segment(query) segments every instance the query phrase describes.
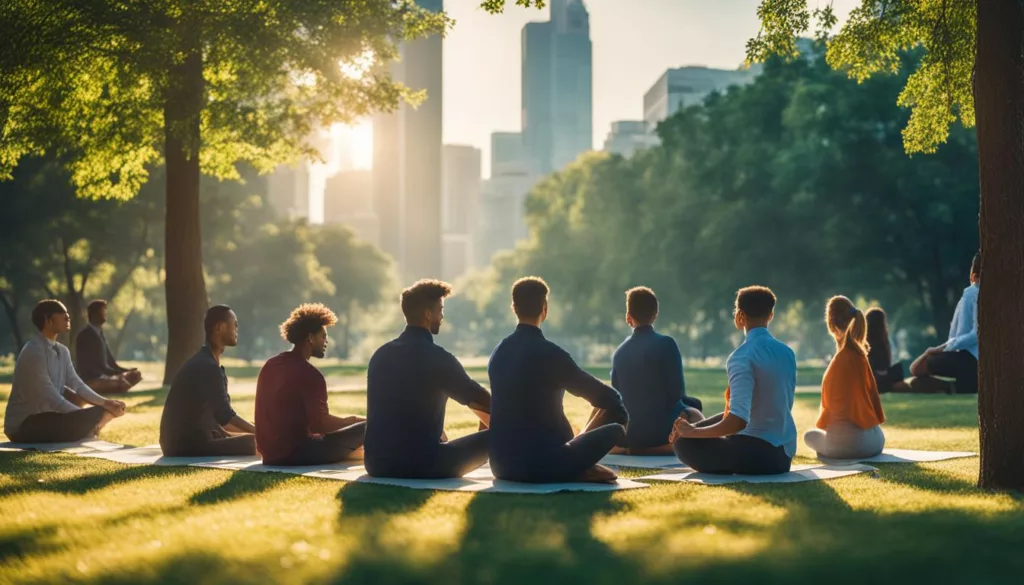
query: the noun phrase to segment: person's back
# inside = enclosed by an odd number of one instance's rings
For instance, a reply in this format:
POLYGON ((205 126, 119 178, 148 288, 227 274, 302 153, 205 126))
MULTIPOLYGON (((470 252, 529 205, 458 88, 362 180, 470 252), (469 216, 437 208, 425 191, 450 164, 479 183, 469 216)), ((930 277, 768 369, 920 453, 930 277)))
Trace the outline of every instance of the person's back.
POLYGON ((528 277, 515 282, 512 290, 513 308, 520 322, 515 331, 499 343, 489 359, 488 372, 492 393, 491 443, 490 456, 492 470, 499 479, 528 482, 615 481, 615 474, 597 462, 623 439, 628 416, 618 393, 578 367, 569 354, 555 344, 545 339, 539 327, 547 316, 547 285, 540 278, 528 277), (576 438, 563 410, 564 394, 567 390, 608 414, 601 417, 593 417, 587 429, 576 438))
POLYGON ((185 362, 175 376, 167 393, 161 418, 160 433, 160 442, 165 450, 183 442, 189 442, 198 436, 207 437, 220 431, 221 427, 217 419, 231 418, 225 413, 216 411, 221 404, 213 399, 214 393, 221 392, 221 384, 226 390, 227 380, 226 375, 213 356, 208 347, 204 346, 185 362))
POLYGON ((310 435, 310 415, 307 411, 308 400, 304 395, 325 386, 325 381, 318 369, 293 351, 286 351, 267 360, 261 369, 257 379, 257 388, 255 402, 255 437, 258 450, 265 462, 271 464, 286 459, 296 451, 310 435))
MULTIPOLYGON (((749 361, 754 390, 750 400, 748 425, 737 434, 761 438, 775 445, 782 445, 790 458, 796 453, 796 427, 791 413, 795 398, 796 376, 797 369, 795 354, 789 346, 776 339, 765 329, 751 330, 745 342, 730 357, 729 364, 749 361)), ((737 366, 741 371, 738 376, 745 377, 744 366, 737 366)), ((730 366, 730 387, 733 378, 730 366)))
POLYGON ((399 337, 381 346, 370 359, 367 372, 367 420, 363 454, 369 475, 416 479, 461 477, 486 462, 490 431, 484 430, 448 442, 444 433, 445 410, 449 398, 469 407, 485 425, 489 423, 491 404, 490 394, 467 374, 457 358, 433 342, 433 335, 439 332, 443 317, 443 301, 451 292, 451 286, 441 281, 423 279, 403 291, 400 302, 408 325, 399 337))
POLYGON ((685 388, 681 358, 676 343, 672 338, 656 332, 652 326, 644 325, 634 329, 633 334, 622 343, 613 354, 611 376, 612 386, 621 394, 631 422, 627 430, 626 446, 631 449, 646 449, 666 444, 673 423, 687 406, 684 402, 685 388))

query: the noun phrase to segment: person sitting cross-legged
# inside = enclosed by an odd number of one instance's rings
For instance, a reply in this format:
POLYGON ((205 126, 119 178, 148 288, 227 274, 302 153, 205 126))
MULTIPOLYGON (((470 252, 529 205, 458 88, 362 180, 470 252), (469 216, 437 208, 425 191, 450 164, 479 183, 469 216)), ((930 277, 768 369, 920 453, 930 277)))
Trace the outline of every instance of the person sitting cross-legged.
POLYGON ((207 311, 204 321, 206 344, 178 370, 168 392, 161 418, 160 431, 160 445, 165 456, 189 457, 206 456, 243 456, 256 454, 255 427, 237 415, 231 405, 226 372, 219 361, 226 347, 236 346, 238 341, 238 320, 234 312, 226 305, 215 305, 207 311))
POLYGON ((449 398, 469 407, 485 427, 490 422, 491 396, 481 385, 471 378, 456 358, 433 341, 444 319, 444 299, 453 292, 449 283, 424 278, 401 293, 401 306, 407 325, 401 335, 377 349, 370 360, 367 372, 367 415, 365 448, 365 466, 370 476, 412 479, 437 479, 461 477, 487 462, 490 430, 483 430, 449 441, 444 432, 445 411, 449 398))
POLYGON ((70 330, 71 323, 70 316, 65 306, 57 300, 42 300, 33 308, 31 319, 38 331, 23 347, 16 361, 10 396, 6 406, 4 421, 4 433, 14 442, 33 443, 73 442, 95 436, 112 420, 125 414, 125 403, 107 399, 93 391, 76 373, 67 347, 56 341, 57 336, 70 330))
MULTIPOLYGON (((611 385, 621 394, 631 422, 627 428, 624 445, 613 449, 612 453, 627 453, 635 455, 673 455, 673 447, 667 440, 675 420, 682 415, 692 424, 703 420, 701 400, 686 395, 681 353, 674 339, 655 331, 654 324, 658 314, 658 301, 653 291, 646 287, 636 287, 626 291, 626 322, 634 331, 615 351, 612 358, 611 385)), ((592 415, 598 425, 603 422, 604 411, 597 409, 592 415)))
POLYGON ((541 278, 527 277, 518 280, 512 287, 512 309, 520 322, 514 332, 500 342, 489 359, 488 370, 493 399, 491 426, 491 464, 495 477, 506 480, 536 483, 586 482, 614 482, 618 477, 610 469, 599 464, 600 460, 625 439, 628 416, 619 393, 580 368, 566 351, 545 338, 540 328, 548 313, 548 286, 541 278), (563 401, 566 390, 605 412, 604 416, 593 418, 582 433, 576 436, 563 410, 563 401))
POLYGON ((125 368, 118 364, 107 342, 103 329, 107 315, 107 302, 103 300, 94 300, 87 307, 89 324, 78 333, 75 344, 76 360, 76 368, 81 378, 99 394, 113 394, 126 392, 140 382, 142 378, 140 371, 135 368, 125 368))
POLYGON ((718 474, 767 475, 788 472, 797 447, 797 433, 791 411, 794 403, 797 371, 795 355, 791 348, 774 338, 767 329, 773 318, 776 298, 769 288, 756 286, 742 289, 737 293, 734 314, 736 327, 745 332, 745 341, 728 357, 727 368, 729 383, 726 393, 726 406, 724 412, 694 424, 682 417, 676 420, 670 439, 680 461, 699 472, 718 474))
POLYGON ((328 343, 327 327, 337 324, 337 316, 323 304, 303 304, 293 310, 288 319, 280 327, 282 338, 293 344, 293 348, 267 360, 258 376, 255 403, 256 444, 265 464, 281 466, 310 466, 336 463, 346 460, 361 460, 366 418, 355 416, 337 417, 329 413, 327 387, 324 375, 309 362, 312 357, 324 358, 328 343))
POLYGON ((881 426, 885 419, 875 378, 868 357, 868 347, 866 341, 867 327, 865 315, 846 297, 836 296, 827 301, 826 322, 830 333, 836 341, 837 352, 829 364, 822 381, 821 412, 815 428, 804 434, 804 442, 820 456, 842 459, 855 459, 872 457, 881 453, 884 447, 885 439, 881 426))

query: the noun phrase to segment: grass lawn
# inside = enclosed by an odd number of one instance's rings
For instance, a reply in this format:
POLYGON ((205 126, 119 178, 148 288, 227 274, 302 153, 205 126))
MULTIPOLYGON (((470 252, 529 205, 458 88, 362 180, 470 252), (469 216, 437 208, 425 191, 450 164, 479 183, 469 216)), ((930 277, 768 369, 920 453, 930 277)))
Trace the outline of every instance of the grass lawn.
MULTIPOLYGON (((0 583, 44 582, 165 583, 333 582, 338 583, 676 583, 701 579, 750 583, 862 583, 867 582, 1020 583, 1024 564, 1024 504, 1015 496, 977 491, 978 458, 917 465, 879 465, 879 474, 792 485, 707 486, 659 483, 648 489, 608 493, 575 493, 544 496, 434 492, 279 475, 187 468, 134 467, 60 454, 0 453, 0 583)), ((977 451, 976 400, 972 397, 885 396, 888 444, 894 447, 977 451)), ((130 393, 128 415, 110 424, 102 439, 137 445, 156 443, 164 390, 152 389, 130 393)), ((723 372, 691 370, 687 375, 689 392, 705 400, 709 413, 722 406, 723 372)), ((253 410, 252 378, 233 378, 232 392, 238 413, 250 418, 253 410)), ((800 393, 794 410, 800 432, 814 424, 819 396, 800 393)), ((364 392, 332 392, 333 412, 365 413, 364 392)), ((455 437, 475 429, 474 417, 456 404, 449 411, 448 435, 455 437)), ((589 408, 573 397, 566 404, 575 425, 584 423, 589 408)), ((347 388, 361 373, 352 368, 327 374, 347 388)), ((801 371, 801 385, 819 382, 820 371, 801 371)), ((0 384, 0 407, 4 406, 10 386, 0 384)), ((797 462, 810 462, 808 450, 802 445, 797 462)))

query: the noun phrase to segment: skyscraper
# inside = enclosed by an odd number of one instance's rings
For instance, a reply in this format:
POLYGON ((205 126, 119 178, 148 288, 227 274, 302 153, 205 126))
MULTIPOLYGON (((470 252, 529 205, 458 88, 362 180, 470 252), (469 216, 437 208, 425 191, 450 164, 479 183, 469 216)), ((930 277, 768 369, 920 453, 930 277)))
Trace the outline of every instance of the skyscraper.
MULTIPOLYGON (((426 89, 427 99, 415 109, 403 104, 395 113, 374 116, 374 145, 373 178, 374 208, 380 223, 380 241, 382 249, 394 257, 404 281, 427 277, 436 278, 441 274, 442 242, 442 68, 443 42, 439 35, 401 44, 399 60, 391 65, 392 78, 415 90, 426 89)), ((417 0, 418 6, 437 12, 443 10, 443 0, 417 0)))
POLYGON ((481 150, 474 147, 458 145, 444 145, 443 156, 443 242, 442 277, 447 280, 453 280, 466 273, 473 266, 474 246, 478 221, 478 211, 481 188, 481 150))
POLYGON ((482 184, 478 231, 474 256, 474 266, 481 267, 489 265, 494 254, 500 251, 513 249, 518 241, 527 237, 527 227, 525 221, 525 200, 535 181, 534 176, 530 171, 521 135, 517 133, 499 132, 491 134, 492 177, 482 184))
POLYGON ((752 81, 759 72, 760 68, 728 70, 710 68, 702 66, 689 66, 667 70, 644 96, 644 119, 649 130, 653 132, 658 124, 685 107, 699 103, 713 91, 723 91, 734 85, 743 85, 752 81))
POLYGON ((551 21, 527 23, 522 32, 522 124, 523 142, 529 156, 532 171, 541 176, 562 169, 582 153, 592 148, 592 47, 589 28, 589 15, 582 0, 551 0, 551 21))

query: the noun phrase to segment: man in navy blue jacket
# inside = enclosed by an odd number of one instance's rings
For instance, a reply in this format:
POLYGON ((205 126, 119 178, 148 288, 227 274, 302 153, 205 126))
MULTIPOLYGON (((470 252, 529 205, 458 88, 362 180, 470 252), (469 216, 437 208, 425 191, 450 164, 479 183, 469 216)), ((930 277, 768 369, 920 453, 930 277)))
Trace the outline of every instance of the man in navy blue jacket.
MULTIPOLYGON (((674 421, 682 415, 692 424, 703 420, 701 400, 686 395, 682 359, 678 346, 673 338, 656 332, 653 325, 658 313, 658 301, 653 291, 646 287, 636 287, 626 291, 626 322, 634 331, 616 350, 612 359, 611 381, 614 388, 621 394, 631 422, 621 451, 639 455, 654 454, 673 454, 672 446, 668 441, 674 421)), ((591 419, 601 423, 608 416, 602 411, 596 410, 591 419)))
POLYGON ((580 368, 567 352, 545 338, 539 327, 547 317, 548 285, 537 277, 527 277, 517 281, 512 288, 512 307, 519 320, 516 330, 499 343, 492 354, 488 366, 492 397, 490 460, 495 477, 506 480, 541 483, 570 482, 613 482, 617 477, 611 470, 598 464, 599 460, 625 437, 628 416, 618 393, 580 368), (590 425, 576 438, 564 413, 563 400, 565 390, 588 401, 595 407, 603 409, 611 423, 602 426, 590 425))

